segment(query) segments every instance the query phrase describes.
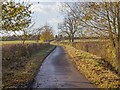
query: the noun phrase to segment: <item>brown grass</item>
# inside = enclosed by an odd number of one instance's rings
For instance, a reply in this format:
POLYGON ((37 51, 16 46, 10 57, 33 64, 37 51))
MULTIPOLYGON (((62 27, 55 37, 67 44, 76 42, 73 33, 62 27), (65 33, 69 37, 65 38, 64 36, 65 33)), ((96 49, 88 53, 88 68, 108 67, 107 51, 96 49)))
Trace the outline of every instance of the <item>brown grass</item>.
POLYGON ((102 59, 102 58, 97 56, 84 51, 78 50, 73 47, 72 47, 68 45, 64 45, 65 49, 70 57, 71 59, 78 71, 82 72, 90 82, 91 82, 100 88, 117 88, 119 87, 120 89, 120 77, 113 71, 111 71, 107 63, 103 60, 102 59))
POLYGON ((22 46, 21 44, 13 45, 12 46, 10 45, 3 46, 3 56, 2 60, 3 58, 2 64, 3 62, 3 80, 4 88, 14 88, 19 86, 26 87, 28 86, 29 82, 31 82, 35 76, 35 74, 37 71, 37 70, 46 56, 56 47, 49 44, 45 43, 47 44, 31 44, 22 46))
POLYGON ((86 52, 92 53, 93 55, 97 55, 98 56, 103 58, 101 59, 103 59, 110 64, 111 64, 112 68, 116 70, 117 70, 117 74, 119 72, 120 73, 119 69, 120 65, 120 64, 117 63, 119 63, 116 58, 116 54, 114 49, 112 48, 110 43, 109 40, 89 40, 91 39, 83 40, 82 38, 82 40, 78 42, 73 42, 75 43, 71 44, 68 42, 66 42, 62 41, 61 43, 66 45, 70 45, 79 50, 82 50, 86 52))

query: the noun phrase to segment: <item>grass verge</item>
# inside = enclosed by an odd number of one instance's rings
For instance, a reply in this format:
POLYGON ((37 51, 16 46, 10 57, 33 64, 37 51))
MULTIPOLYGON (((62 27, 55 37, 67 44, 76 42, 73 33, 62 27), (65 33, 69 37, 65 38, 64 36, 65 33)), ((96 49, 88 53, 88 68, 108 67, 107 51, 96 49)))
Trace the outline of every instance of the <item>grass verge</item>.
POLYGON ((98 57, 87 52, 86 52, 79 50, 75 49, 75 48, 68 45, 63 45, 66 51, 70 57, 71 59, 78 71, 83 73, 90 82, 94 84, 99 88, 120 88, 120 76, 118 76, 115 72, 111 71, 107 65, 101 57, 98 57))
POLYGON ((46 56, 53 50, 54 50, 55 46, 54 45, 50 45, 50 47, 45 48, 40 51, 38 51, 31 56, 32 57, 27 59, 23 59, 24 61, 25 62, 21 61, 21 63, 19 60, 19 64, 22 64, 18 67, 20 68, 13 68, 11 69, 12 68, 5 66, 7 67, 3 67, 3 80, 4 88, 15 88, 21 86, 25 88, 29 86, 27 85, 33 80, 35 76, 37 71, 41 65, 46 56))

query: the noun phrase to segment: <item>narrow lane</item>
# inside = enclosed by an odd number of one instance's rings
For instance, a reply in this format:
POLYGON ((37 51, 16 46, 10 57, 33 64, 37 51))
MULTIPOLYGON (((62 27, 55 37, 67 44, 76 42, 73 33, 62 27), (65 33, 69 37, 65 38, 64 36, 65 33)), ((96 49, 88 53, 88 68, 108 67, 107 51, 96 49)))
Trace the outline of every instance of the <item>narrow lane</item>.
POLYGON ((72 64, 72 62, 68 59, 64 50, 61 46, 58 46, 45 60, 42 65, 40 69, 39 70, 32 87, 35 88, 94 88, 96 87, 91 84, 90 83, 83 75, 78 72, 72 64))

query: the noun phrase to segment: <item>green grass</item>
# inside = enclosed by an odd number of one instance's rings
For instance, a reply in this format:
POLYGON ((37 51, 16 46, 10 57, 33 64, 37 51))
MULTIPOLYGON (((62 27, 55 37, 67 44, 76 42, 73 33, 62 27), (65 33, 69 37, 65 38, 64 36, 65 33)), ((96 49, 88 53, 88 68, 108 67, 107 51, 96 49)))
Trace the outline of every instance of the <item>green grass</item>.
MULTIPOLYGON (((9 66, 11 65, 3 66, 3 80, 4 88, 8 88, 8 87, 10 88, 14 88, 18 86, 19 85, 25 86, 26 87, 28 83, 32 81, 34 78, 37 72, 37 71, 41 65, 44 59, 55 47, 56 46, 50 45, 50 47, 44 48, 42 50, 38 51, 35 52, 37 53, 35 53, 29 58, 23 58, 23 60, 19 61, 18 60, 18 64, 16 60, 16 63, 13 62, 12 66, 15 66, 11 69, 9 66), (19 65, 19 69, 17 66, 14 65, 19 65), (16 67, 18 68, 15 68, 16 67)), ((8 61, 7 63, 9 64, 8 61)))
MULTIPOLYGON (((14 41, 1 41, 2 44, 18 44, 23 42, 20 40, 16 40, 14 41)), ((34 40, 28 40, 26 41, 24 42, 26 43, 38 43, 34 40)), ((40 42, 40 41, 39 40, 39 42, 40 42)))

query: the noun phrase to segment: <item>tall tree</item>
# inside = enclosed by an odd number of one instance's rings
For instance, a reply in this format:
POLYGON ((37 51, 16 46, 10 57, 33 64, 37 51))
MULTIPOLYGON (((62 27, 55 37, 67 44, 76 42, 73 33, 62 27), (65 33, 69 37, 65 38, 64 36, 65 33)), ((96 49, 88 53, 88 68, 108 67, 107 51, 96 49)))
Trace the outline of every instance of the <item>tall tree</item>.
POLYGON ((79 20, 68 15, 65 19, 64 17, 64 22, 61 24, 59 24, 59 29, 61 29, 61 32, 67 34, 68 37, 70 42, 74 42, 74 38, 76 33, 77 33, 79 27, 78 23, 79 25, 78 21, 79 20))
POLYGON ((98 3, 87 3, 85 6, 87 5, 87 10, 84 10, 84 15, 82 20, 86 25, 90 26, 90 27, 95 29, 94 32, 96 32, 101 35, 109 37, 110 42, 112 47, 112 49, 114 52, 116 56, 116 60, 117 58, 119 62, 120 62, 118 58, 119 56, 118 51, 119 53, 118 49, 119 51, 119 33, 118 35, 119 29, 119 17, 120 19, 119 11, 120 7, 119 6, 119 2, 102 2, 98 3))
MULTIPOLYGON (((118 45, 119 49, 119 54, 120 52, 120 1, 118 1, 117 7, 116 12, 117 10, 117 17, 118 29, 118 43, 119 47, 118 45)), ((119 57, 120 57, 120 56, 119 55, 119 57)), ((119 59, 120 61, 120 58, 119 59)))
POLYGON ((32 5, 28 4, 24 3, 25 2, 21 3, 17 3, 11 0, 9 1, 3 1, 2 4, 1 8, 2 16, 1 25, 2 23, 2 30, 9 31, 14 31, 12 32, 19 31, 23 31, 24 34, 25 32, 25 30, 30 26, 31 20, 31 13, 30 6, 32 5))
POLYGON ((54 38, 53 31, 52 32, 52 27, 51 27, 47 25, 45 25, 44 27, 43 25, 42 31, 40 36, 40 40, 44 42, 49 41, 54 38))
POLYGON ((79 25, 86 28, 86 29, 90 30, 96 34, 97 34, 101 37, 105 36, 109 37, 110 43, 112 47, 112 49, 115 53, 116 57, 116 60, 118 57, 118 60, 120 63, 119 58, 120 60, 119 52, 120 48, 119 50, 119 44, 120 46, 119 42, 120 38, 119 34, 120 30, 120 13, 119 15, 120 9, 120 2, 84 2, 86 3, 76 2, 78 3, 74 2, 76 3, 64 3, 63 5, 69 9, 66 9, 67 14, 69 14, 75 18, 79 18, 80 23, 79 25))
POLYGON ((20 37, 21 41, 22 39, 23 45, 27 39, 31 37, 30 36, 29 34, 31 29, 34 25, 36 23, 32 23, 29 27, 23 29, 22 32, 22 37, 20 37))

